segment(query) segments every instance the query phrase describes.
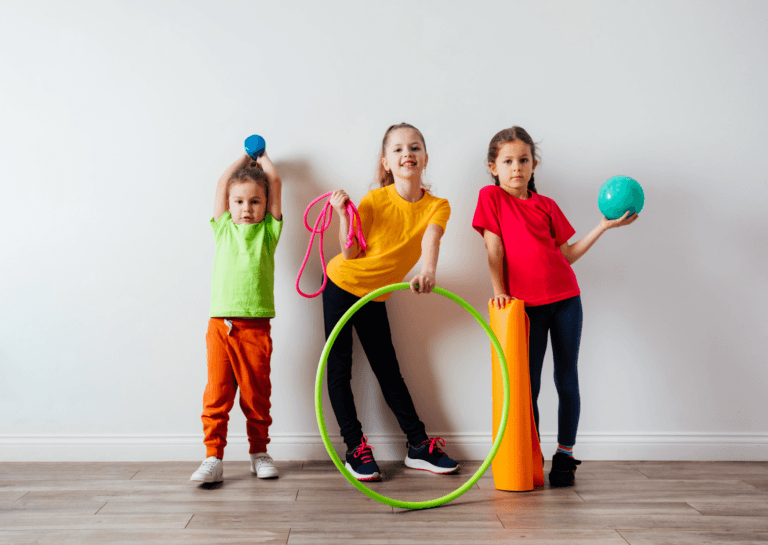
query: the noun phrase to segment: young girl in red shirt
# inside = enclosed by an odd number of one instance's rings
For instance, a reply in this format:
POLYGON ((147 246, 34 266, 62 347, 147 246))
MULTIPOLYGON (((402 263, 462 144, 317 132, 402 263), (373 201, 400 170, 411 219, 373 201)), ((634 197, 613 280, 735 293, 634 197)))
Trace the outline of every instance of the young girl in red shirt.
POLYGON ((587 235, 573 244, 567 242, 576 233, 554 200, 538 194, 534 181, 534 172, 538 163, 536 145, 524 129, 515 126, 498 132, 490 142, 487 159, 495 184, 481 189, 472 225, 484 238, 488 254, 489 269, 494 291, 490 304, 502 309, 511 299, 522 299, 530 322, 529 365, 534 415, 538 431, 539 417, 537 404, 548 332, 552 339, 555 383, 559 399, 558 422, 558 448, 553 458, 549 479, 553 486, 573 485, 575 469, 581 462, 573 457, 580 410, 577 364, 582 325, 582 311, 579 287, 571 265, 583 255, 607 229, 632 224, 639 215, 628 213, 616 220, 601 219, 598 225, 587 235))

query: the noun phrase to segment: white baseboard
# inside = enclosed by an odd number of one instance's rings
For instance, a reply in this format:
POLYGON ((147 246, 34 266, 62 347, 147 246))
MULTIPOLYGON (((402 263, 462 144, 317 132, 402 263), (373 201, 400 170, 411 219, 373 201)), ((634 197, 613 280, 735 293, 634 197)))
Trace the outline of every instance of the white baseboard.
MULTIPOLYGON (((18 436, 0 435, 0 462, 55 461, 198 461, 205 455, 201 435, 134 436, 130 435, 100 436, 18 436)), ((585 433, 577 435, 576 456, 583 460, 629 460, 768 461, 768 433, 728 433, 712 434, 678 433, 634 434, 585 433)), ((276 460, 327 460, 328 455, 318 433, 276 434, 272 436, 269 451, 276 460)), ((446 450, 453 458, 465 460, 482 460, 487 456, 491 445, 491 433, 437 433, 446 440, 446 450)), ((406 453, 404 436, 397 434, 378 435, 368 434, 369 443, 375 446, 375 456, 379 461, 403 459, 406 453)), ((233 435, 228 438, 227 460, 248 460, 247 441, 245 435, 233 435)), ((556 435, 545 433, 542 437, 542 450, 549 459, 557 448, 556 435)), ((331 439, 338 454, 342 453, 343 443, 338 436, 331 439)))

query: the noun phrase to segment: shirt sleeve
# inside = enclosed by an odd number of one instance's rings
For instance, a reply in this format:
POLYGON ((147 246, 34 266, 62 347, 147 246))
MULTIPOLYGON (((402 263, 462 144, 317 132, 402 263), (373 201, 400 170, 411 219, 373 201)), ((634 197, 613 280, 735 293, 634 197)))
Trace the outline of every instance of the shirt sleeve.
POLYGON ((279 240, 281 233, 283 225, 283 220, 276 220, 271 214, 267 213, 265 217, 266 227, 268 236, 274 241, 275 247, 279 240))
POLYGON ((498 203, 493 194, 494 186, 486 186, 480 191, 474 216, 472 221, 472 225, 482 237, 485 229, 501 237, 501 230, 499 222, 498 203))
POLYGON ((216 238, 226 223, 231 220, 231 213, 227 210, 220 216, 218 220, 212 217, 210 221, 210 224, 214 233, 214 235, 216 238))
POLYGON ((555 244, 559 247, 570 239, 575 234, 575 230, 568 221, 565 216, 556 203, 552 200, 551 221, 551 234, 555 240, 555 244))
POLYGON ((443 230, 444 233, 451 213, 451 209, 448 201, 444 199, 440 199, 440 202, 429 220, 428 224, 435 224, 440 226, 443 230))

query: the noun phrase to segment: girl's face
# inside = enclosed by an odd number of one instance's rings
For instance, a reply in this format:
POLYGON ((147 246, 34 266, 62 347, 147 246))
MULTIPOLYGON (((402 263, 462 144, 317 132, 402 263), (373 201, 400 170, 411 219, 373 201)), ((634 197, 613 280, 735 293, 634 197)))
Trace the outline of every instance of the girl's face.
POLYGON ((499 151, 495 162, 488 164, 493 175, 498 177, 502 189, 512 195, 522 198, 527 198, 527 186, 538 162, 532 157, 530 146, 521 140, 504 143, 499 151))
POLYGON ((395 178, 421 181, 421 175, 428 162, 428 157, 420 133, 416 130, 407 128, 393 130, 389 135, 385 149, 385 153, 381 160, 385 170, 392 172, 395 178))
POLYGON ((261 222, 265 217, 267 205, 267 200, 264 188, 252 181, 246 181, 233 184, 230 188, 229 193, 228 203, 233 222, 236 224, 252 224, 261 222))

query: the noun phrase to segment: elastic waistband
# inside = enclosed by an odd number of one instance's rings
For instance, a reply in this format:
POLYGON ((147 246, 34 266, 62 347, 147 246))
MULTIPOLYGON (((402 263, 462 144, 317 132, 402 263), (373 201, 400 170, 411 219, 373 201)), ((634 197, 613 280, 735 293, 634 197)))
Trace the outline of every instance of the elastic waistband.
POLYGON ((257 327, 267 325, 269 325, 271 318, 254 318, 232 317, 211 317, 209 321, 223 323, 227 320, 237 326, 244 327, 257 327))

